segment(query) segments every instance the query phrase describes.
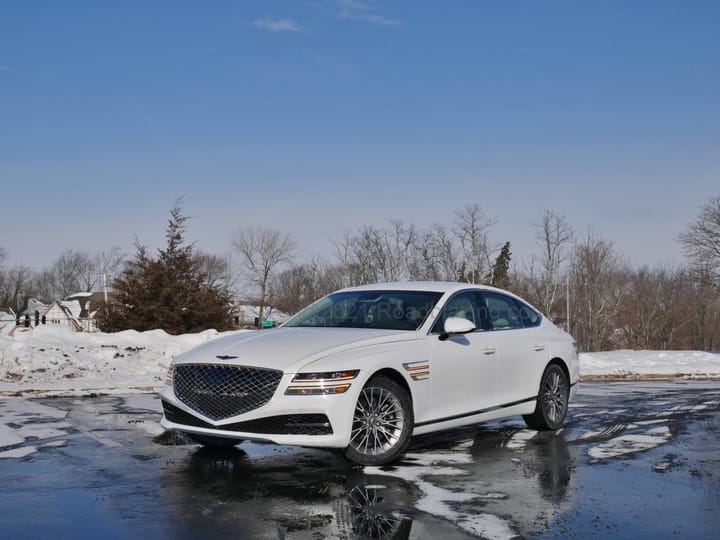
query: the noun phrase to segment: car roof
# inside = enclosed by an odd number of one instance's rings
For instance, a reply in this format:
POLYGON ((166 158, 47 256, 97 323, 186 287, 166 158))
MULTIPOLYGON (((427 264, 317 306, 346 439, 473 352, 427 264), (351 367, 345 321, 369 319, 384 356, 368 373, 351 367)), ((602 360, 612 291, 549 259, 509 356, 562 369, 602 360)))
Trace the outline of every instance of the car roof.
POLYGON ((413 291, 450 293, 462 290, 473 289, 489 290, 503 292, 508 292, 488 285, 453 282, 429 281, 404 281, 400 282, 379 283, 346 288, 337 292, 360 291, 364 290, 373 291, 377 291, 381 290, 386 291, 413 291))

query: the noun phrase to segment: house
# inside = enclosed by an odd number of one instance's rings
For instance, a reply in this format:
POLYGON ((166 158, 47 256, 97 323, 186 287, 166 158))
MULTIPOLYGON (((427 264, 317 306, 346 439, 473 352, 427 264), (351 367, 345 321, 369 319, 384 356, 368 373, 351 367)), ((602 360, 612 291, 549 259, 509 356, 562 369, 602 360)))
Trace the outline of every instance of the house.
POLYGON ((0 335, 9 334, 15 328, 16 324, 16 316, 14 312, 10 309, 8 312, 0 310, 0 335))
POLYGON ((82 292, 71 295, 60 301, 55 301, 49 305, 41 317, 45 324, 62 324, 77 332, 95 332, 99 331, 96 315, 101 304, 105 302, 105 294, 100 292, 82 292))
POLYGON ((4 326, 3 333, 13 335, 18 332, 30 330, 41 323, 41 316, 46 310, 48 306, 42 302, 34 298, 28 298, 25 309, 14 315, 14 320, 4 326))
MULTIPOLYGON (((259 323, 258 319, 259 313, 259 306, 252 304, 244 304, 236 303, 234 306, 234 324, 239 327, 252 328, 256 327, 259 323)), ((270 306, 265 306, 263 310, 263 316, 265 320, 264 327, 275 326, 286 321, 290 316, 270 306)))

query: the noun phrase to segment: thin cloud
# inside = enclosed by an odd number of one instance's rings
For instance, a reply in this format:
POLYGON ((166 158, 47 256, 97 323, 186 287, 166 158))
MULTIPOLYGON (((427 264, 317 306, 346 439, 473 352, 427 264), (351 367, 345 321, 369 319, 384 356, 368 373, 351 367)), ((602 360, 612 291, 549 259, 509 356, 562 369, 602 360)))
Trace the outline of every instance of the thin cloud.
POLYGON ((367 3, 356 0, 336 0, 337 5, 342 9, 338 16, 343 19, 348 19, 371 24, 386 26, 397 26, 401 24, 400 21, 389 18, 372 12, 371 6, 367 3))
POLYGON ((363 2, 358 1, 354 0, 337 0, 337 3, 341 8, 351 10, 356 10, 369 11, 370 9, 369 5, 363 2))
POLYGON ((257 28, 274 32, 303 32, 303 28, 295 21, 288 19, 278 19, 276 20, 267 18, 259 20, 253 22, 253 26, 257 28))
POLYGON ((356 14, 356 15, 349 17, 362 22, 366 22, 372 24, 387 26, 397 26, 401 24, 400 21, 388 18, 380 15, 372 14, 356 14))

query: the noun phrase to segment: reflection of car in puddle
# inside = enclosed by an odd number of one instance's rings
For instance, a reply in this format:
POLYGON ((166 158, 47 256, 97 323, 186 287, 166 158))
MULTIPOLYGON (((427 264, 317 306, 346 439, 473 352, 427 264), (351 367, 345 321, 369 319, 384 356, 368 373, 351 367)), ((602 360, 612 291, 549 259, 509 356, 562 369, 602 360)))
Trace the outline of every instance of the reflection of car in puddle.
POLYGON ((170 502, 183 509, 183 518, 202 528, 234 530, 252 536, 284 537, 290 533, 349 538, 409 539, 414 521, 422 521, 421 529, 428 526, 483 536, 482 529, 487 520, 501 525, 508 533, 525 535, 541 532, 548 518, 568 507, 574 468, 573 459, 562 431, 543 433, 496 423, 445 435, 421 437, 402 462, 392 467, 357 469, 336 454, 315 450, 303 450, 247 443, 241 447, 222 450, 199 449, 191 454, 180 470, 180 482, 176 474, 167 482, 170 502))
POLYGON ((168 503, 183 509, 182 518, 192 526, 212 531, 211 536, 221 536, 232 529, 240 535, 282 537, 289 533, 311 532, 331 537, 384 539, 402 540, 409 538, 412 522, 404 510, 412 507, 412 495, 403 481, 384 477, 377 481, 333 454, 321 451, 300 451, 284 449, 259 458, 250 456, 239 447, 222 450, 200 449, 191 454, 180 470, 181 476, 167 482, 168 503))
POLYGON ((392 504, 388 502, 383 494, 385 486, 359 485, 352 488, 347 495, 346 500, 351 515, 352 531, 359 536, 376 539, 403 540, 409 538, 412 525, 412 520, 395 510, 392 504))
POLYGON ((542 528, 540 522, 570 506, 569 498, 573 493, 571 487, 575 468, 574 461, 563 431, 538 433, 525 430, 484 428, 476 435, 471 450, 473 461, 471 474, 481 480, 490 490, 505 495, 503 500, 493 499, 487 500, 483 510, 503 515, 510 514, 514 524, 526 534, 542 528))
MULTIPOLYGON (((537 433, 526 430, 501 430, 483 429, 475 438, 471 451, 477 469, 482 471, 485 476, 495 479, 504 484, 503 479, 512 474, 512 470, 521 466, 517 472, 522 474, 523 479, 536 479, 537 493, 545 501, 559 503, 565 498, 574 467, 567 443, 562 432, 547 432, 537 433)), ((526 488, 530 487, 524 482, 526 488)))
POLYGON ((568 495, 574 492, 570 489, 574 469, 574 465, 570 450, 562 432, 544 433, 492 424, 456 433, 447 437, 431 437, 418 441, 419 451, 409 453, 401 464, 388 470, 387 474, 401 478, 412 479, 422 493, 416 503, 417 508, 457 524, 459 528, 478 536, 488 536, 488 530, 502 530, 504 536, 525 535, 540 532, 543 524, 549 517, 569 506, 568 495))

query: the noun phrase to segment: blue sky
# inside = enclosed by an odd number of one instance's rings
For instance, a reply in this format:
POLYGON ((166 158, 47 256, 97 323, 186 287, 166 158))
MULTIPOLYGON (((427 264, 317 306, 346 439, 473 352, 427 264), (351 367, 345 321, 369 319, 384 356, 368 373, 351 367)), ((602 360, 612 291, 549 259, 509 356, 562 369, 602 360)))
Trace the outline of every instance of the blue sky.
POLYGON ((425 226, 438 222, 451 223, 454 209, 476 202, 497 222, 490 234, 495 242, 511 241, 516 260, 528 257, 533 249, 534 224, 546 208, 564 215, 579 236, 591 227, 637 265, 682 261, 676 237, 707 198, 720 194, 720 3, 695 1, 336 1, 41 1, 3 0, 0 7, 0 241, 13 263, 42 268, 68 248, 94 254, 117 246, 132 255, 134 238, 154 248, 161 246, 169 209, 181 194, 189 221, 188 239, 210 253, 228 254, 233 233, 243 226, 259 224, 291 233, 306 255, 332 255, 332 240, 365 224, 385 225, 392 218, 425 226))

